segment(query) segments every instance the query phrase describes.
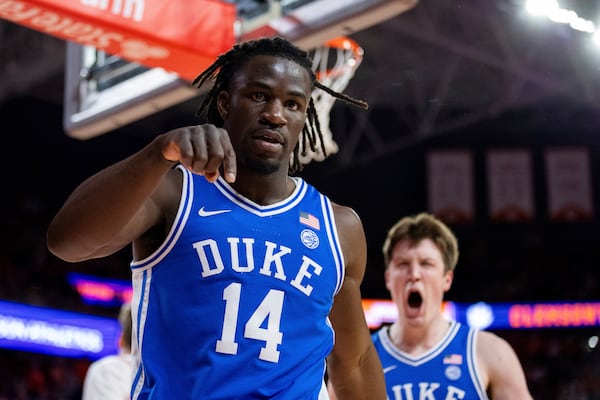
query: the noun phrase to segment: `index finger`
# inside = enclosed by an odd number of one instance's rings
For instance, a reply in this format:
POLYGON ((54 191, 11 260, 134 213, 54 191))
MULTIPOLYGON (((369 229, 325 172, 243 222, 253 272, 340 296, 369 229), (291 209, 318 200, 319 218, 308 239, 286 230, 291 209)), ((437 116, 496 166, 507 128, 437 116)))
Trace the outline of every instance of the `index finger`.
POLYGON ((227 182, 231 183, 235 182, 237 172, 236 155, 232 145, 228 134, 224 135, 221 135, 221 141, 224 151, 224 158, 222 164, 224 177, 227 182))

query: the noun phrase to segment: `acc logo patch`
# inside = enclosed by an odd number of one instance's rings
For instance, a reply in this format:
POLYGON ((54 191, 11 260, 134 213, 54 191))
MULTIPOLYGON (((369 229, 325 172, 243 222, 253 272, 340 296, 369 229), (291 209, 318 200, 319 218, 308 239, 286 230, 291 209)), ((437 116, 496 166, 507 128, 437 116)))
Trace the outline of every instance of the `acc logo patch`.
POLYGON ((303 229, 300 235, 301 242, 309 249, 314 249, 318 247, 319 245, 319 239, 317 234, 313 231, 309 229, 303 229))
POLYGON ((445 370, 445 376, 450 380, 458 380, 461 376, 461 368, 455 365, 449 365, 445 370))

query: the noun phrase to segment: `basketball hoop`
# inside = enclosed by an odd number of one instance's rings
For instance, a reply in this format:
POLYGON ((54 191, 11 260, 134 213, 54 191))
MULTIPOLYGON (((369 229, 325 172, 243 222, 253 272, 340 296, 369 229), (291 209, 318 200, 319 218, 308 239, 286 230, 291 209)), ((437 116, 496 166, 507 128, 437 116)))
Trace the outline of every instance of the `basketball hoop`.
MULTIPOLYGON (((324 85, 339 93, 344 91, 362 61, 364 50, 354 41, 346 37, 339 37, 326 42, 312 51, 313 68, 319 81, 324 85)), ((338 146, 334 140, 330 127, 330 113, 336 98, 321 90, 314 89, 312 96, 318 115, 327 156, 338 152, 338 146)), ((307 165, 311 160, 322 161, 327 157, 322 153, 321 144, 317 140, 315 152, 308 148, 305 155, 300 154, 300 162, 307 165)))

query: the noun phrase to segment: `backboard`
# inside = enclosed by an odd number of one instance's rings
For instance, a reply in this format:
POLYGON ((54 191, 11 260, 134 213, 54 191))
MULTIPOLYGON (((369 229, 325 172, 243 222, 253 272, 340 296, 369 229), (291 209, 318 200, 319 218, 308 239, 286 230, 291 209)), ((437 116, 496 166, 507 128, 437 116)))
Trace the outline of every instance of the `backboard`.
MULTIPOLYGON (((189 77, 184 77, 177 72, 154 66, 150 67, 140 62, 133 62, 118 54, 110 54, 97 47, 71 41, 67 44, 66 61, 63 122, 66 134, 74 138, 85 139, 100 135, 203 93, 191 86, 189 77)), ((348 35, 362 30, 407 11, 415 5, 418 0, 265 0, 237 0, 224 3, 235 3, 237 17, 232 27, 236 42, 266 36, 284 36, 308 51, 335 37, 348 35)))

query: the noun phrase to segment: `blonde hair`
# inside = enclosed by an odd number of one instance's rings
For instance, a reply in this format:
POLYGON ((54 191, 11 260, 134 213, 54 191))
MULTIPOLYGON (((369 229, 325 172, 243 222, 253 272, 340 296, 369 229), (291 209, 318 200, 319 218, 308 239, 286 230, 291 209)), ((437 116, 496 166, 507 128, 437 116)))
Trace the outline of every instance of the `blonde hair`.
POLYGON ((413 243, 417 243, 425 239, 431 239, 437 246, 442 256, 446 272, 455 269, 459 257, 458 242, 454 234, 448 226, 431 214, 423 212, 412 216, 403 217, 389 229, 382 249, 384 258, 385 268, 387 269, 391 258, 391 254, 396 243, 402 240, 408 240, 413 243))

